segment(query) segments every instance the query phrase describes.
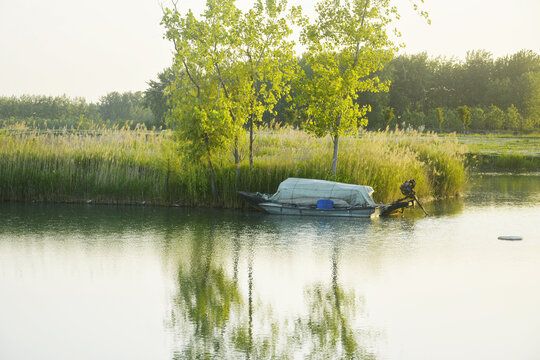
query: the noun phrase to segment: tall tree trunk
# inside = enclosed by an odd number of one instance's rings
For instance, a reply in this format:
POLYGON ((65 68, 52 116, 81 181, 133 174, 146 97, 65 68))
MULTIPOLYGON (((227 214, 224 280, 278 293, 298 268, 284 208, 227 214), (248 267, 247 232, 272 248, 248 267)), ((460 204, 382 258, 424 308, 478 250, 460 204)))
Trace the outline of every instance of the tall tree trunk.
POLYGON ((253 166, 253 140, 254 142, 253 135, 253 125, 254 127, 253 121, 253 117, 251 114, 249 122, 250 137, 249 142, 249 156, 250 170, 252 170, 253 166))
MULTIPOLYGON (((238 136, 235 136, 234 143, 234 153, 236 173, 236 177, 237 183, 239 182, 240 178, 240 167, 239 169, 240 158, 238 150, 238 136)), ((223 87, 225 95, 227 99, 230 99, 229 93, 221 74, 221 72, 218 64, 216 62, 214 65, 217 71, 220 82, 222 87, 223 87)), ((237 124, 236 117, 232 109, 229 109, 229 112, 232 118, 234 123, 237 124)))
POLYGON ((217 202, 217 195, 215 179, 215 174, 213 166, 211 159, 211 152, 207 140, 206 142, 206 146, 208 158, 208 164, 210 169, 211 181, 212 197, 213 195, 214 206, 217 202))
POLYGON ((234 152, 235 164, 236 176, 237 186, 240 180, 240 159, 238 147, 238 136, 235 136, 234 143, 234 152))
POLYGON ((211 159, 209 157, 208 162, 210 170, 211 180, 211 185, 212 193, 214 204, 214 206, 217 201, 217 195, 215 179, 215 175, 214 170, 211 159))
POLYGON ((339 136, 337 135, 336 134, 333 138, 334 148, 333 152, 332 169, 332 175, 335 176, 336 176, 337 170, 338 150, 339 144, 339 136))
POLYGON ((167 161, 167 166, 166 183, 166 194, 168 202, 171 203, 171 200, 169 188, 170 170, 170 159, 168 156, 167 161))

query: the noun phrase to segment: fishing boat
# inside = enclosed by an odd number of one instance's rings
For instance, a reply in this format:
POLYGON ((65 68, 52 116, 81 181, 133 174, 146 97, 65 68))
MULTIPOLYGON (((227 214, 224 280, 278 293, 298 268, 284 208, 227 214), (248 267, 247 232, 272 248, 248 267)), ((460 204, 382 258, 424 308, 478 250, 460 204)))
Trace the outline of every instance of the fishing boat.
POLYGON ((280 183, 276 194, 267 194, 242 191, 237 192, 249 205, 259 210, 270 214, 283 215, 311 216, 346 217, 374 217, 387 215, 414 205, 415 197, 409 196, 392 203, 384 204, 376 204, 371 196, 374 191, 370 186, 350 184, 315 179, 289 178, 280 183))

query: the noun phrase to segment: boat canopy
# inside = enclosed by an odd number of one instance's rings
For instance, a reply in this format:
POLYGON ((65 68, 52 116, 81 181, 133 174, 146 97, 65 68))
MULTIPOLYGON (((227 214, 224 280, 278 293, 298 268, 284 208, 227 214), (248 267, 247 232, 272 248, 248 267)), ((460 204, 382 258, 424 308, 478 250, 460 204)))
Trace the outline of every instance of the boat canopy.
POLYGON ((318 200, 323 199, 328 199, 333 201, 336 207, 372 207, 376 206, 371 196, 374 191, 370 186, 348 184, 323 180, 296 178, 288 178, 280 184, 276 193, 269 198, 272 202, 309 206, 316 205, 318 200))

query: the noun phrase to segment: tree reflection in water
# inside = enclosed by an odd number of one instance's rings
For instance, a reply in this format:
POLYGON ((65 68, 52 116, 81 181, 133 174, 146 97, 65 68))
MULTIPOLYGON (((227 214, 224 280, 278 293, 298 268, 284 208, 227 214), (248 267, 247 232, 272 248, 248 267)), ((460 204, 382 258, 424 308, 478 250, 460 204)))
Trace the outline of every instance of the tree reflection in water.
POLYGON ((304 343, 312 343, 308 358, 325 359, 376 359, 375 354, 369 351, 361 344, 368 334, 360 330, 355 330, 350 322, 356 318, 359 302, 353 291, 346 293, 338 282, 339 245, 335 242, 332 257, 332 280, 330 286, 320 284, 306 291, 306 298, 310 311, 306 320, 300 320, 304 343))
POLYGON ((211 358, 225 356, 228 352, 227 336, 230 334, 229 323, 233 307, 240 305, 241 298, 236 281, 228 279, 223 268, 218 266, 214 260, 215 243, 214 230, 213 224, 208 235, 203 231, 196 230, 191 242, 192 248, 189 264, 180 263, 178 273, 179 292, 175 300, 175 306, 172 313, 172 324, 181 331, 182 343, 182 349, 174 355, 174 359, 197 358, 211 358))
POLYGON ((260 359, 280 359, 301 358, 324 359, 374 359, 375 355, 369 351, 363 342, 367 332, 353 328, 361 302, 352 290, 347 292, 338 284, 339 243, 334 244, 331 262, 332 270, 332 281, 313 285, 304 291, 306 312, 285 319, 281 316, 274 316, 270 305, 264 303, 264 299, 254 299, 256 291, 254 238, 240 237, 241 231, 233 232, 229 242, 232 258, 230 262, 233 271, 226 272, 226 265, 218 263, 227 249, 216 246, 216 232, 213 225, 209 231, 195 230, 191 239, 189 257, 183 254, 178 272, 178 293, 175 298, 171 321, 179 337, 178 351, 174 355, 174 359, 222 359, 229 358, 260 359), (247 292, 242 293, 239 279, 247 280, 247 292), (247 272, 247 276, 239 276, 243 263, 247 272))

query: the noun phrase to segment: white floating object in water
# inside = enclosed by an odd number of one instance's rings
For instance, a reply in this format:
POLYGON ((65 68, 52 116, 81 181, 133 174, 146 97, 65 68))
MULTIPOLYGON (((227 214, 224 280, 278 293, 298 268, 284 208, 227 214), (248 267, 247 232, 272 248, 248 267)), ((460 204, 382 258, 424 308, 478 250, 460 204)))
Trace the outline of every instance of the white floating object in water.
POLYGON ((498 239, 501 240, 513 240, 511 241, 521 240, 524 238, 520 236, 499 236, 498 239))

